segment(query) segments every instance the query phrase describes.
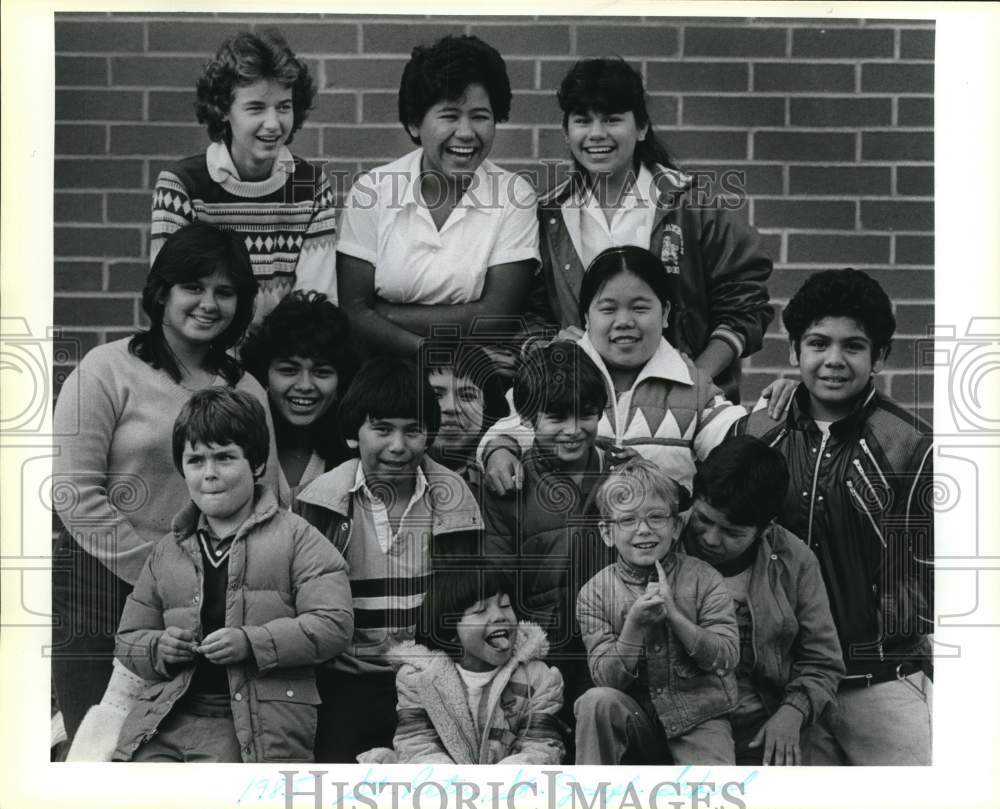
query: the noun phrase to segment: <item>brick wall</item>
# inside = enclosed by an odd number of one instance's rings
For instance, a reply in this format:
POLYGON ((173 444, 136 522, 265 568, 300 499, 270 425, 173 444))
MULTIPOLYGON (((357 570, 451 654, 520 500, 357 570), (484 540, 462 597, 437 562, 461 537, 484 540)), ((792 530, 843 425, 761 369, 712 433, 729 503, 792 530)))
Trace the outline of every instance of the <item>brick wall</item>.
MULTIPOLYGON (((202 64, 225 36, 238 30, 278 24, 295 50, 310 61, 321 86, 315 110, 293 144, 297 155, 327 161, 331 171, 344 177, 402 154, 412 146, 395 118, 396 88, 410 48, 448 33, 475 33, 498 48, 506 59, 515 94, 511 121, 499 129, 492 157, 507 168, 536 170, 540 161, 566 157, 554 91, 568 66, 581 56, 619 54, 642 68, 651 98, 651 115, 672 153, 685 168, 707 172, 734 169, 744 173, 746 194, 741 213, 761 231, 776 263, 770 292, 778 310, 810 271, 849 264, 873 273, 894 301, 899 326, 894 350, 879 383, 896 399, 929 415, 931 374, 915 377, 914 342, 933 321, 933 147, 934 29, 923 21, 684 18, 402 17, 350 15, 68 14, 55 15, 55 323, 85 351, 99 342, 120 337, 142 323, 139 296, 147 266, 150 191, 158 171, 174 159, 203 150, 206 140, 193 115, 194 84, 202 64)), ((751 399, 772 376, 787 369, 787 347, 777 318, 761 351, 748 362, 744 392, 751 399)))

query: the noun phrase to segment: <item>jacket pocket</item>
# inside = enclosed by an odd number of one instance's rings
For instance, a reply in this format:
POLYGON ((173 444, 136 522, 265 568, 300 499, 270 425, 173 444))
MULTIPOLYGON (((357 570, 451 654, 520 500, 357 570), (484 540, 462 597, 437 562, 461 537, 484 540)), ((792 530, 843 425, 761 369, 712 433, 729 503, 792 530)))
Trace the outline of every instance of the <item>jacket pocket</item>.
POLYGON ((314 748, 320 699, 315 679, 299 679, 276 677, 269 677, 255 682, 258 707, 257 726, 255 734, 262 761, 312 761, 314 757, 314 748))

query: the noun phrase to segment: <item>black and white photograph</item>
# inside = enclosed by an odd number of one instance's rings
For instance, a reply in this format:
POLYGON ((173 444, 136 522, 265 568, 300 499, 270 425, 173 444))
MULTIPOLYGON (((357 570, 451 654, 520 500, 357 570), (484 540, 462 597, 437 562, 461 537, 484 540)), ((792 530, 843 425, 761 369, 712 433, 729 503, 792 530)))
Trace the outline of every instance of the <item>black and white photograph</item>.
POLYGON ((960 771, 983 772, 960 787, 963 806, 993 804, 994 710, 986 679, 995 659, 998 569, 992 502, 998 440, 996 267, 997 95, 989 71, 999 14, 987 4, 949 14, 937 4, 648 4, 481 14, 454 7, 154 10, 124 3, 112 10, 4 8, 3 370, 3 521, 5 765, 46 775, 43 792, 7 775, 12 806, 99 796, 104 805, 360 806, 737 807, 953 803, 960 771), (108 767, 150 762, 254 765, 242 768, 108 767), (50 105, 19 114, 32 89, 50 105))

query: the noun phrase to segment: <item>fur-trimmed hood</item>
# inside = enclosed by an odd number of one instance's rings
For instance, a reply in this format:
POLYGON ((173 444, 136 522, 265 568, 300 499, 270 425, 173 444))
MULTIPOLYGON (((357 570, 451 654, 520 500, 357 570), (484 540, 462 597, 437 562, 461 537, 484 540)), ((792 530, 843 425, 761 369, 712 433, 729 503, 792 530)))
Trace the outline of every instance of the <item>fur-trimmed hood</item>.
MULTIPOLYGON (((420 671, 427 671, 444 663, 454 664, 453 659, 443 650, 432 650, 421 644, 411 641, 405 641, 395 646, 386 653, 387 661, 397 670, 407 663, 420 671)), ((503 668, 520 665, 536 659, 543 660, 548 653, 549 645, 544 631, 535 623, 522 621, 517 626, 514 641, 512 655, 503 668)))

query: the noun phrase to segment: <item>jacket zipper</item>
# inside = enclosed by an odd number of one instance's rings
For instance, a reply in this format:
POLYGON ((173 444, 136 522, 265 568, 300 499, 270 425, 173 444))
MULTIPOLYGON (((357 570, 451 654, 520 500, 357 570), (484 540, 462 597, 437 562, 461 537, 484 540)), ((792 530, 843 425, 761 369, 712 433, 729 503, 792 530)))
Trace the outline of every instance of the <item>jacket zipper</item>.
POLYGON ((787 428, 782 427, 777 436, 773 439, 769 445, 769 447, 773 448, 777 446, 785 436, 787 433, 787 428))
POLYGON ((815 502, 819 470, 822 460, 824 452, 829 436, 828 434, 824 434, 821 439, 821 443, 817 452, 817 459, 815 465, 810 498, 809 517, 807 541, 807 546, 811 548, 812 544, 813 523, 815 502))
POLYGON ((853 459, 852 464, 868 487, 877 501, 878 499, 878 493, 865 472, 859 459, 853 459))
POLYGON ((888 546, 878 526, 861 497, 857 492, 851 481, 847 479, 846 485, 850 493, 864 512, 873 528, 881 543, 884 548, 888 546))
POLYGON ((871 452, 865 439, 859 439, 859 443, 863 451, 867 456, 878 474, 883 484, 888 491, 889 486, 887 481, 872 452, 871 452))

